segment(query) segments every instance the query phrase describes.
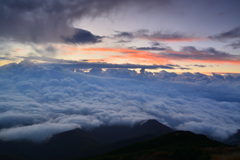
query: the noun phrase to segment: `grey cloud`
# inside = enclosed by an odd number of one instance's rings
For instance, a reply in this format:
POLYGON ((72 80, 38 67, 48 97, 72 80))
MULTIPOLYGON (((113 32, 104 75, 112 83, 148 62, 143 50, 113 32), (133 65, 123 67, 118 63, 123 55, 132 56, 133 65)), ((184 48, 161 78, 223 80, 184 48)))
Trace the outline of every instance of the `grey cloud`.
POLYGON ((124 38, 133 39, 134 37, 133 33, 127 32, 116 32, 119 34, 114 35, 114 37, 119 38, 124 38))
POLYGON ((152 43, 151 41, 151 43, 153 47, 157 47, 161 46, 161 43, 153 41, 152 43))
POLYGON ((237 49, 240 48, 240 40, 236 41, 226 46, 229 46, 233 48, 233 49, 237 49))
POLYGON ((119 34, 114 35, 115 40, 116 39, 119 39, 123 41, 131 41, 134 39, 140 38, 141 39, 146 39, 151 41, 155 41, 153 43, 153 47, 159 46, 160 44, 161 43, 156 43, 156 41, 189 41, 200 40, 201 38, 202 37, 197 37, 192 35, 184 34, 186 33, 174 32, 160 31, 152 33, 148 30, 137 30, 139 31, 127 32, 116 32, 119 34))
POLYGON ((205 133, 215 138, 224 139, 239 129, 240 114, 239 101, 240 92, 239 85, 240 79, 239 75, 234 75, 223 76, 216 74, 210 76, 199 73, 187 73, 177 74, 173 72, 162 71, 154 74, 145 71, 139 74, 135 71, 122 68, 120 69, 106 69, 108 70, 95 69, 90 73, 75 72, 66 65, 50 64, 34 64, 27 61, 24 61, 18 64, 11 64, 0 67, 0 116, 2 128, 0 131, 0 138, 4 140, 11 140, 26 139, 36 141, 43 141, 55 134, 75 128, 89 128, 103 124, 109 125, 120 124, 131 125, 141 120, 150 119, 155 119, 173 128, 189 130, 199 133, 205 133), (23 121, 18 121, 21 117, 23 121), (27 120, 32 123, 26 123, 27 120))
MULTIPOLYGON (((186 65, 187 67, 191 67, 191 66, 195 67, 204 68, 208 66, 206 65, 200 65, 197 64, 193 65, 186 65)), ((212 67, 210 65, 207 67, 212 67)))
POLYGON ((151 33, 146 32, 141 33, 141 32, 136 33, 136 37, 143 38, 150 40, 161 41, 191 41, 201 39, 198 37, 196 37, 192 35, 188 35, 183 33, 175 32, 171 33, 164 31, 166 32, 157 31, 159 32, 151 33))
POLYGON ((118 34, 113 35, 114 40, 115 39, 117 39, 118 42, 121 43, 131 42, 135 37, 133 33, 129 32, 126 32, 114 31, 118 34))
POLYGON ((212 36, 209 36, 210 39, 223 40, 231 39, 236 38, 240 38, 240 26, 236 27, 228 31, 212 36))
MULTIPOLYGON (((84 17, 95 17, 105 15, 116 9, 126 6, 131 6, 138 7, 142 8, 147 6, 160 7, 164 6, 170 3, 170 0, 152 0, 148 1, 142 0, 139 1, 135 0, 117 0, 113 1, 109 0, 85 0, 81 1, 75 0, 67 1, 69 0, 33 0, 29 1, 23 0, 1 0, 0 3, 0 36, 6 38, 13 38, 18 41, 23 42, 48 43, 46 42, 63 42, 61 37, 72 37, 76 34, 72 24, 75 20, 78 20, 84 17)), ((79 39, 78 35, 76 35, 78 40, 79 39)))
POLYGON ((204 59, 205 55, 207 59, 207 57, 211 58, 210 57, 214 58, 215 57, 221 59, 229 58, 233 58, 234 56, 228 53, 216 50, 217 49, 210 47, 212 48, 208 48, 201 50, 196 49, 195 47, 189 46, 190 47, 185 47, 181 50, 182 52, 191 53, 197 52, 200 53, 199 59, 201 57, 203 57, 204 59))
POLYGON ((167 53, 164 53, 163 55, 170 58, 188 59, 205 60, 219 60, 226 61, 227 63, 228 59, 230 61, 236 61, 240 59, 240 56, 236 55, 233 55, 225 52, 219 51, 214 48, 198 49, 192 46, 185 46, 187 47, 183 47, 180 52, 182 52, 181 54, 177 54, 173 52, 173 54, 171 51, 167 53))
POLYGON ((166 50, 166 48, 154 47, 140 47, 136 49, 139 50, 150 50, 159 51, 166 50))
POLYGON ((193 66, 203 68, 208 66, 205 65, 198 65, 196 64, 193 66))
POLYGON ((74 35, 70 37, 66 37, 62 36, 63 40, 67 43, 79 44, 92 43, 96 43, 101 42, 102 37, 93 35, 91 32, 81 29, 76 29, 76 31, 74 35))
POLYGON ((176 33, 169 34, 158 32, 157 32, 151 35, 148 36, 150 37, 162 39, 167 39, 165 40, 172 39, 182 39, 187 37, 182 34, 176 32, 176 33))
POLYGON ((58 50, 54 47, 50 45, 51 46, 46 47, 46 49, 45 49, 47 52, 55 54, 57 51, 58 50))
POLYGON ((185 67, 180 67, 181 70, 191 70, 191 68, 185 67))
POLYGON ((41 56, 46 57, 54 57, 57 53, 58 51, 59 50, 51 45, 49 45, 43 48, 42 47, 38 47, 34 45, 32 45, 32 49, 41 56))

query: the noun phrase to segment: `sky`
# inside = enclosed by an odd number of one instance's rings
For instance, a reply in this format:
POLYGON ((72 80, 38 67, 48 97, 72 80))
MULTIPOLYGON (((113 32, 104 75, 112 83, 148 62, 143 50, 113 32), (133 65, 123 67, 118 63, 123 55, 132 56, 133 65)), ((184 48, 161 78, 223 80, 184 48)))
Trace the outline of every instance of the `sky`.
POLYGON ((48 139, 55 134, 76 128, 89 129, 102 125, 132 125, 145 119, 155 119, 168 126, 178 130, 186 130, 203 134, 218 140, 225 140, 240 128, 240 20, 239 0, 113 0, 0 0, 0 139, 8 141, 26 139, 36 142, 40 142, 48 139))
MULTIPOLYGON (((0 29, 0 66, 14 62, 18 63, 27 59, 31 61, 44 63, 51 63, 57 60, 67 60, 61 63, 69 63, 69 61, 94 63, 123 64, 158 65, 179 65, 179 67, 174 68, 174 72, 180 73, 188 71, 192 73, 197 72, 209 74, 213 72, 218 73, 239 73, 240 69, 240 24, 239 19, 240 13, 239 8, 240 2, 237 0, 204 0, 200 1, 194 0, 116 0, 69 0, 34 0, 30 1, 26 0, 2 0, 0 3, 0 14, 1 18, 0 29)), ((159 67, 157 71, 162 70, 159 67)))

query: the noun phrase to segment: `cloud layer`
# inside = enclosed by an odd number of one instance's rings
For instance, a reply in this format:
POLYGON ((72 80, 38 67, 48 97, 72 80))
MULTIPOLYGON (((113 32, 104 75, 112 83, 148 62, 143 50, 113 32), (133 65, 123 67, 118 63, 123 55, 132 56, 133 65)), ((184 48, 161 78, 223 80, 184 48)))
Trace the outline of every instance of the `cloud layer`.
POLYGON ((75 72, 71 68, 56 64, 48 65, 38 65, 23 61, 22 63, 5 65, 0 68, 0 128, 0 138, 4 140, 10 140, 27 139, 35 141, 41 141, 46 139, 57 133, 79 127, 86 129, 104 124, 107 125, 122 124, 131 125, 136 122, 141 120, 153 118, 173 128, 193 131, 197 133, 203 133, 216 138, 222 139, 226 138, 240 128, 239 122, 240 120, 240 77, 231 75, 225 76, 214 74, 210 76, 198 73, 193 74, 189 73, 185 73, 179 74, 162 71, 154 75, 150 72, 142 70, 140 74, 127 69, 108 69, 104 71, 100 69, 92 69, 89 73, 75 72))

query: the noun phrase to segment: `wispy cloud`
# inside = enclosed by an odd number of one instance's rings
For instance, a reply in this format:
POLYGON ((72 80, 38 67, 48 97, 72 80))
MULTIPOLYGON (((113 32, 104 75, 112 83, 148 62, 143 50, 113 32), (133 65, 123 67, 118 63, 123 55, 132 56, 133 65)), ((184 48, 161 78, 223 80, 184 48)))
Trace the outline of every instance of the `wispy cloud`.
POLYGON ((240 40, 236 41, 226 46, 229 46, 233 48, 234 49, 239 49, 240 47, 240 40))
POLYGON ((176 32, 174 33, 167 33, 158 32, 151 34, 147 34, 139 35, 139 38, 145 39, 153 41, 154 39, 154 41, 167 42, 186 42, 201 41, 205 39, 206 38, 191 36, 187 35, 176 32))
POLYGON ((215 40, 222 41, 226 41, 233 40, 230 44, 226 45, 232 47, 233 49, 237 49, 240 48, 240 26, 239 26, 237 27, 236 27, 228 31, 224 32, 211 36, 209 36, 210 39, 215 40))
POLYGON ((206 40, 206 38, 202 37, 198 37, 191 35, 186 34, 177 32, 166 32, 160 31, 152 33, 148 30, 138 30, 140 31, 132 32, 118 32, 116 33, 118 34, 114 35, 114 38, 122 40, 124 39, 130 41, 134 39, 143 39, 151 41, 168 42, 189 42, 206 40))
POLYGON ((163 57, 167 59, 175 60, 179 60, 195 62, 210 63, 214 63, 219 64, 228 63, 238 65, 240 64, 240 56, 238 55, 232 55, 228 53, 216 50, 215 48, 210 48, 202 49, 200 50, 192 46, 186 46, 188 47, 183 47, 181 51, 174 51, 170 50, 166 51, 166 52, 163 57))
POLYGON ((210 36, 209 38, 216 40, 225 40, 229 39, 240 38, 240 26, 236 27, 228 31, 220 33, 216 35, 210 36))

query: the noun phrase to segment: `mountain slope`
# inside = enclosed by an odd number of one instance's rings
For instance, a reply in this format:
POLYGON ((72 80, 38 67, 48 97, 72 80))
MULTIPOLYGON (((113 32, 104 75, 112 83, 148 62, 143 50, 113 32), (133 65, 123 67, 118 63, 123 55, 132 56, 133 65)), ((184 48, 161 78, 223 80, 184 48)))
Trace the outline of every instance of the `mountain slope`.
POLYGON ((134 143, 139 142, 167 133, 173 132, 174 130, 160 123, 155 120, 149 120, 137 124, 131 127, 122 125, 114 126, 101 126, 91 131, 85 131, 81 129, 77 129, 61 133, 55 135, 47 141, 42 143, 35 143, 27 141, 10 141, 8 142, 0 141, 0 159, 5 159, 6 156, 11 157, 17 157, 20 159, 49 160, 60 160, 71 159, 80 157, 91 156, 101 154, 121 148, 134 143))
POLYGON ((91 154, 92 149, 98 146, 102 145, 101 141, 92 136, 88 133, 80 129, 77 129, 69 131, 58 134, 51 138, 48 142, 43 145, 43 150, 45 154, 45 156, 39 156, 41 155, 38 156, 43 158, 40 159, 51 159, 49 160, 56 159, 72 159, 76 157, 81 157, 86 156, 91 154))
POLYGON ((25 159, 43 160, 51 160, 58 159, 62 160, 67 159, 72 159, 77 157, 81 157, 89 155, 91 155, 91 149, 101 145, 101 142, 96 139, 93 137, 88 133, 80 129, 74 129, 76 130, 67 131, 56 135, 52 137, 49 141, 41 143, 35 143, 27 141, 16 141, 6 142, 0 141, 0 151, 2 155, 2 157, 0 154, 0 159, 2 159, 4 154, 4 156, 8 155, 10 157, 21 157, 25 159))
POLYGON ((240 128, 236 133, 229 137, 225 142, 226 143, 232 145, 240 145, 240 128))
POLYGON ((100 126, 95 128, 91 131, 90 132, 91 134, 100 139, 106 140, 109 142, 113 142, 120 141, 125 139, 129 139, 137 137, 140 137, 148 135, 154 137, 169 133, 173 132, 174 130, 167 126, 162 124, 161 123, 157 121, 152 119, 153 120, 148 120, 138 123, 131 127, 129 126, 124 125, 106 126, 100 126))
POLYGON ((208 139, 205 135, 198 135, 190 132, 179 131, 165 135, 143 142, 131 145, 121 149, 114 152, 109 153, 105 155, 87 158, 81 160, 107 160, 114 159, 118 160, 123 159, 129 160, 142 159, 147 159, 156 160, 160 159, 175 160, 189 160, 206 159, 210 159, 210 156, 208 152, 203 149, 211 147, 213 148, 218 147, 224 147, 227 146, 219 142, 208 139))

